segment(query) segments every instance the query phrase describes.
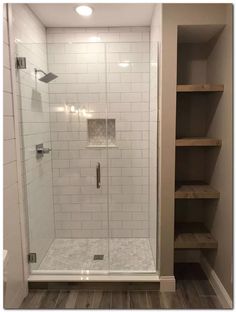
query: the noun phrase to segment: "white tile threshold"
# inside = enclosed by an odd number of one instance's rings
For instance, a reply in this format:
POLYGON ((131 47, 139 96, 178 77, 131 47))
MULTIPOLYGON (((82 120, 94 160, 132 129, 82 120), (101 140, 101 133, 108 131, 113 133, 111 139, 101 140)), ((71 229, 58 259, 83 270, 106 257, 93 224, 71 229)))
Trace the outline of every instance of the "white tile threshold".
POLYGON ((53 275, 49 275, 45 274, 46 275, 34 274, 30 275, 28 279, 29 282, 160 282, 160 279, 159 274, 155 273, 156 274, 140 274, 135 275, 130 274, 124 275, 125 274, 119 275, 120 274, 99 275, 56 275, 58 274, 53 275))

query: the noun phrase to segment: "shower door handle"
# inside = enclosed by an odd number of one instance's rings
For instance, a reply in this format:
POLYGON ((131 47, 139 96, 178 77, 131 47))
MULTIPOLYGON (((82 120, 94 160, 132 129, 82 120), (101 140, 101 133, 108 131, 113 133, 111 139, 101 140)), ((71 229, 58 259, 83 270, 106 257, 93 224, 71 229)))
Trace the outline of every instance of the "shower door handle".
POLYGON ((97 188, 99 189, 101 186, 101 174, 100 163, 98 162, 96 169, 96 180, 97 188))

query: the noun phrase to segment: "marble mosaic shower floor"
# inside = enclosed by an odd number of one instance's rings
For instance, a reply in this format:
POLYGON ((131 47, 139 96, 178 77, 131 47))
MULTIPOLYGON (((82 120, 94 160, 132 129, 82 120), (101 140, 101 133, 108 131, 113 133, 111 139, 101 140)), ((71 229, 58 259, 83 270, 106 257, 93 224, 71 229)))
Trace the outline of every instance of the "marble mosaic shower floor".
POLYGON ((118 238, 114 239, 110 239, 109 246, 110 252, 109 250, 110 264, 108 261, 108 239, 55 239, 49 249, 46 255, 42 261, 38 269, 41 270, 97 270, 124 271, 132 271, 155 272, 155 268, 149 240, 144 238, 118 238), (104 260, 94 260, 94 255, 104 255, 104 260))

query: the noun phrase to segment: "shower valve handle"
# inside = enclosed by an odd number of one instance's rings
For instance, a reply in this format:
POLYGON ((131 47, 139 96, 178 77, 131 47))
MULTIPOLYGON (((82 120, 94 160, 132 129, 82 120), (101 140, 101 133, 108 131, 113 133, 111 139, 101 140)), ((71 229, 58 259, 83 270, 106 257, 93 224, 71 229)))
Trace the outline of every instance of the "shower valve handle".
POLYGON ((45 155, 43 154, 50 154, 48 153, 52 151, 52 150, 51 148, 47 148, 43 147, 43 144, 39 144, 37 145, 36 146, 36 152, 37 158, 41 158, 45 155))
POLYGON ((48 153, 52 151, 52 149, 48 148, 43 148, 42 153, 45 154, 50 154, 48 153))
POLYGON ((98 190, 101 186, 101 173, 100 164, 98 161, 96 169, 96 179, 97 181, 96 182, 98 190))

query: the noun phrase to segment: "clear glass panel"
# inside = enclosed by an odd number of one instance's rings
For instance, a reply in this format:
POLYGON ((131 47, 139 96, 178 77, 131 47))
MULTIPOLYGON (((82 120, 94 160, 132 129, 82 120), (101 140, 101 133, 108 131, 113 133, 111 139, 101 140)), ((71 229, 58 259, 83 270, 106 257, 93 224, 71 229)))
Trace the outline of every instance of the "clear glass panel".
POLYGON ((109 230, 110 272, 127 272, 131 273, 142 272, 156 272, 155 256, 151 247, 150 214, 150 173, 149 169, 150 163, 150 101, 149 94, 150 72, 150 53, 149 42, 127 42, 123 43, 107 43, 106 48, 108 92, 108 120, 115 120, 115 146, 108 148, 109 170, 109 198, 108 202, 109 208, 109 230))
POLYGON ((54 224, 53 201, 52 176, 52 164, 51 153, 39 160, 36 156, 36 144, 44 143, 44 147, 51 148, 49 105, 48 85, 42 82, 38 82, 35 76, 34 68, 40 68, 44 70, 47 63, 46 44, 24 44, 18 43, 16 52, 18 57, 26 57, 26 68, 16 70, 18 105, 21 115, 21 121, 20 125, 21 137, 21 147, 23 164, 23 174, 24 200, 25 208, 28 214, 29 234, 29 239, 30 251, 37 254, 37 262, 31 265, 31 269, 38 269, 42 260, 54 238, 54 224))
POLYGON ((91 273, 102 274, 110 272, 149 273, 156 271, 157 235, 157 110, 158 44, 151 42, 127 42, 125 43, 79 43, 17 44, 17 56, 26 58, 27 68, 17 70, 19 108, 21 113, 22 149, 24 180, 25 203, 28 215, 30 252, 37 254, 37 263, 31 263, 31 271, 38 274, 45 273, 91 273), (59 77, 47 83, 39 80, 45 74, 41 72, 35 73, 35 68, 53 73, 59 77), (36 157, 36 143, 53 150, 42 157, 36 157))
POLYGON ((151 41, 150 44, 150 95, 149 125, 149 230, 150 244, 154 261, 155 268, 158 270, 157 258, 158 256, 158 241, 157 237, 158 229, 157 230, 158 224, 158 195, 158 146, 158 120, 159 98, 159 44, 155 41, 151 41))
POLYGON ((31 264, 31 269, 36 273, 53 271, 59 273, 69 273, 75 271, 103 273, 108 271, 108 211, 107 200, 107 121, 105 54, 105 45, 101 43, 65 43, 61 44, 18 44, 17 55, 26 57, 27 63, 27 70, 17 70, 19 85, 19 94, 22 116, 22 131, 26 186, 26 202, 28 207, 30 252, 37 254, 37 263, 31 264), (52 152, 40 158, 36 158, 35 145, 42 143, 45 147, 52 148, 52 152), (45 75, 39 71, 35 76, 34 68, 53 73, 59 77, 47 83, 38 80, 45 75), (99 166, 101 175, 101 188, 97 184, 97 178, 99 166))

